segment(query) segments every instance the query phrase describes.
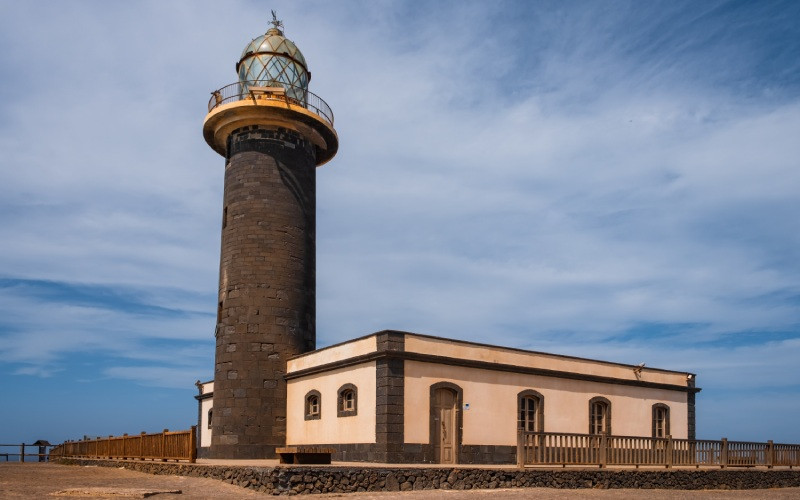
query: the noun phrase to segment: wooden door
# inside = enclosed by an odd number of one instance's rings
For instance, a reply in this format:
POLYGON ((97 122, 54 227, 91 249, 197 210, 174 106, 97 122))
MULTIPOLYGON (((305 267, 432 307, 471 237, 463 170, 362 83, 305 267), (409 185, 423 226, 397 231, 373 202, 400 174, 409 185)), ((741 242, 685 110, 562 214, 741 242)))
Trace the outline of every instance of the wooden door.
POLYGON ((444 388, 435 389, 434 396, 432 403, 433 409, 432 413, 434 432, 433 441, 435 453, 438 463, 447 464, 456 464, 457 435, 456 420, 457 411, 456 404, 457 400, 455 392, 450 389, 444 388))

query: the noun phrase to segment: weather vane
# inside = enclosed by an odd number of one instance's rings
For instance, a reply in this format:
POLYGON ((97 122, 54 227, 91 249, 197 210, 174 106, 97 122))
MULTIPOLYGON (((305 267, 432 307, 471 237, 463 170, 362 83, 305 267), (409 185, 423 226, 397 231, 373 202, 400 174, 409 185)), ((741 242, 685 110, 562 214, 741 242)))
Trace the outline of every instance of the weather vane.
POLYGON ((273 20, 269 22, 275 27, 273 28, 279 29, 283 27, 284 26, 282 21, 278 20, 277 17, 275 10, 271 10, 273 20))

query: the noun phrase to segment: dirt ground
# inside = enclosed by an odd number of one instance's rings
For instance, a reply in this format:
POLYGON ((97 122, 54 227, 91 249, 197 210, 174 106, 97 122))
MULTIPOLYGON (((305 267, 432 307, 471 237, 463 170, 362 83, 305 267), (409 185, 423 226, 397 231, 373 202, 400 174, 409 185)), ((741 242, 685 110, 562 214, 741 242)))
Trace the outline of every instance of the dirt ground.
MULTIPOLYGON (((75 498, 109 499, 140 498, 167 499, 218 499, 265 498, 269 496, 211 479, 176 476, 158 476, 117 468, 72 466, 51 464, 0 462, 0 498, 70 499, 75 498), (53 495, 64 490, 73 490, 71 495, 53 495), (181 490, 180 494, 167 492, 181 490)), ((729 499, 800 499, 800 488, 791 488, 763 490, 727 491, 616 490, 567 490, 533 488, 463 491, 441 490, 409 492, 335 494, 317 495, 313 497, 321 499, 342 498, 357 500, 385 500, 398 497, 410 500, 423 500, 444 499, 448 500, 503 499, 580 499, 585 498, 614 499, 644 498, 657 500, 676 499, 697 499, 706 500, 729 499)))

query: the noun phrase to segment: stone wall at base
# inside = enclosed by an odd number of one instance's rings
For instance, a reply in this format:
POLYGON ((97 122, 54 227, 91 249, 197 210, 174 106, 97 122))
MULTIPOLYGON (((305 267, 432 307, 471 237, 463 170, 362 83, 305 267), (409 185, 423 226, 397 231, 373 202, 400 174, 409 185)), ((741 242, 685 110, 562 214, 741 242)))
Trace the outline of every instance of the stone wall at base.
MULTIPOLYGON (((349 443, 345 444, 337 443, 316 443, 303 446, 335 448, 336 452, 332 454, 332 460, 340 462, 362 462, 404 464, 429 464, 434 466, 437 464, 433 445, 429 444, 403 443, 400 448, 401 452, 391 455, 391 461, 385 459, 387 452, 385 443, 349 443)), ((516 446, 488 445, 463 445, 458 448, 459 466, 480 465, 490 464, 514 466, 516 462, 516 446)), ((205 458, 209 455, 203 455, 202 448, 198 448, 198 458, 205 458)))
POLYGON ((64 464, 120 467, 152 474, 194 476, 217 479, 239 486, 271 494, 296 494, 451 489, 455 490, 530 487, 570 489, 589 488, 624 488, 690 490, 707 489, 762 489, 786 487, 800 487, 800 470, 703 469, 681 470, 655 470, 515 469, 445 468, 408 468, 308 466, 252 467, 113 460, 60 459, 56 462, 64 464))

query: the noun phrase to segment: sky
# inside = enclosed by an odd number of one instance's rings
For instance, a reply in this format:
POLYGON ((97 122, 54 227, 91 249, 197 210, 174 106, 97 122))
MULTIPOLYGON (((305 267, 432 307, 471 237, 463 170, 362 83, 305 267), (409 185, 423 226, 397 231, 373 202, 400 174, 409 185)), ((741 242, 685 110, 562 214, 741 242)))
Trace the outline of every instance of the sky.
POLYGON ((205 144, 201 130, 211 91, 236 81, 234 64, 249 41, 267 30, 273 8, 309 63, 311 89, 332 107, 340 143, 338 156, 317 170, 317 343, 319 348, 388 328, 478 342, 697 373, 697 437, 800 443, 800 104, 800 3, 793 1, 356 1, 34 1, 0 0, 0 402, 0 444, 188 428, 197 421, 194 381, 212 379, 224 160, 205 144))

